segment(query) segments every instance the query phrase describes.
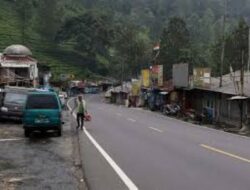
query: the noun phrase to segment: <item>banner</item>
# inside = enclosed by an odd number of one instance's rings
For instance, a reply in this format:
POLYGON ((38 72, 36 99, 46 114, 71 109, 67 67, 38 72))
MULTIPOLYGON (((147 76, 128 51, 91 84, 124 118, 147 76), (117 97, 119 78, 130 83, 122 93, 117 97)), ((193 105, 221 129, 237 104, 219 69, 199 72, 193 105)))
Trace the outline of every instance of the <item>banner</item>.
POLYGON ((163 86, 163 65, 153 65, 151 68, 151 79, 153 86, 159 86, 157 87, 163 86))
POLYGON ((172 71, 173 73, 173 85, 178 88, 184 88, 182 87, 187 88, 189 85, 189 64, 185 63, 180 63, 182 64, 174 64, 173 67, 172 71))
POLYGON ((199 87, 209 87, 211 84, 211 68, 194 68, 193 71, 193 82, 194 86, 199 87))
POLYGON ((149 69, 145 69, 141 71, 142 73, 142 86, 145 87, 149 87, 150 85, 150 70, 149 69))
POLYGON ((158 65, 158 86, 163 86, 163 65, 158 65))
POLYGON ((134 81, 136 82, 132 82, 132 96, 139 96, 140 92, 140 86, 139 81, 134 81))

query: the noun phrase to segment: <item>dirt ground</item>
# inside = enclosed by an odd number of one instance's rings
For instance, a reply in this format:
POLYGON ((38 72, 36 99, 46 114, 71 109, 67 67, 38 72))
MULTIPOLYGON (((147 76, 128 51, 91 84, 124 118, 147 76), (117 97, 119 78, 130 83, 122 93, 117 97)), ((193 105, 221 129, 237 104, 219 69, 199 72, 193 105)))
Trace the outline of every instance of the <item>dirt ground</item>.
POLYGON ((65 123, 63 127, 63 137, 56 137, 54 133, 50 133, 42 134, 38 133, 32 134, 31 138, 24 138, 22 125, 15 122, 8 121, 0 122, 0 189, 3 190, 58 190, 71 190, 86 189, 83 178, 80 161, 77 142, 77 133, 70 127, 70 114, 64 111, 64 119, 65 123))

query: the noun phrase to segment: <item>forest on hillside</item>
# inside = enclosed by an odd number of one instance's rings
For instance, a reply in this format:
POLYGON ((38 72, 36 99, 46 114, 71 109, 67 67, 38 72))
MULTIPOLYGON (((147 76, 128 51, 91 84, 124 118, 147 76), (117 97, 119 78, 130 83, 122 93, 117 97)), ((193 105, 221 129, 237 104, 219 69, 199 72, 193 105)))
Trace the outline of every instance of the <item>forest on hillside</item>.
POLYGON ((21 43, 30 47, 41 62, 50 66, 57 75, 68 72, 83 77, 90 77, 95 75, 110 76, 118 78, 122 76, 128 78, 138 76, 140 69, 150 66, 152 62, 152 50, 155 44, 160 43, 161 49, 158 62, 164 65, 166 75, 170 79, 172 65, 181 62, 187 62, 194 66, 207 66, 212 68, 215 76, 220 73, 220 63, 223 41, 225 41, 225 50, 224 73, 228 72, 231 65, 235 71, 240 68, 243 61, 247 66, 248 56, 248 24, 250 20, 250 0, 156 0, 152 1, 148 0, 45 0, 0 0, 0 44, 1 48, 14 43, 21 43), (223 16, 225 16, 225 29, 223 33, 223 16))

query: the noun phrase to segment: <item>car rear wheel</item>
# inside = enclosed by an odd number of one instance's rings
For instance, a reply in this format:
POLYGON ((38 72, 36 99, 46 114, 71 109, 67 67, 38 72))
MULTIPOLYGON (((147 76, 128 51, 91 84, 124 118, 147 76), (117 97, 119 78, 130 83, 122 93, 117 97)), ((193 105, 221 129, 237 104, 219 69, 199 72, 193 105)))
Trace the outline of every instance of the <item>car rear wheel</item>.
POLYGON ((26 129, 24 131, 24 135, 25 137, 29 137, 31 132, 30 130, 26 129))

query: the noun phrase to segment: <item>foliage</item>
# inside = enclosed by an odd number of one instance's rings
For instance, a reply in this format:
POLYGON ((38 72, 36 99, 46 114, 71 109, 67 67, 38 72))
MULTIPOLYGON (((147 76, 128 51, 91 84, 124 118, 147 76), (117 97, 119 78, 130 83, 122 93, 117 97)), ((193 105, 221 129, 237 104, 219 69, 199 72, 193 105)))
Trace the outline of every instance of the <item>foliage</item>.
POLYGON ((43 40, 52 41, 54 41, 55 37, 60 25, 61 20, 60 19, 60 8, 57 0, 42 0, 44 1, 39 1, 37 15, 36 21, 37 19, 37 24, 36 26, 40 35, 43 40))
POLYGON ((171 18, 166 28, 164 28, 163 33, 161 39, 161 50, 159 60, 160 60, 160 64, 164 64, 165 73, 167 74, 167 78, 171 78, 172 68, 173 64, 176 64, 182 62, 188 62, 190 57, 190 37, 189 32, 186 26, 186 23, 180 18, 175 17, 171 18))
POLYGON ((115 39, 113 44, 114 52, 113 56, 112 56, 114 60, 113 62, 117 66, 113 68, 118 68, 118 72, 120 77, 128 79, 129 78, 134 77, 138 77, 141 69, 146 65, 148 65, 147 62, 149 62, 149 58, 151 46, 151 42, 148 36, 147 31, 143 30, 139 30, 136 26, 130 23, 124 23, 121 25, 117 25, 115 31, 115 39), (126 77, 125 78, 124 73, 126 73, 126 77))
MULTIPOLYGON (((220 61, 222 28, 222 16, 224 12, 224 0, 125 0, 42 0, 0 0, 0 45, 1 49, 11 44, 21 43, 32 49, 34 56, 51 67, 54 73, 59 76, 60 71, 74 73, 80 77, 89 76, 90 72, 105 75, 111 75, 121 79, 122 73, 125 78, 134 77, 138 75, 140 68, 148 67, 151 61, 150 56, 153 42, 157 42, 161 39, 161 51, 160 60, 165 66, 165 74, 170 78, 172 64, 187 60, 192 66, 205 66, 212 67, 215 75, 218 74, 220 61)), ((227 72, 231 63, 236 70, 240 67, 242 51, 244 55, 244 63, 247 58, 247 44, 246 25, 250 19, 250 0, 227 0, 228 4, 226 24, 226 55, 224 72, 227 72), (245 21, 241 28, 238 24, 239 19, 244 17, 245 21)))
POLYGON ((89 11, 84 14, 67 20, 61 28, 58 34, 57 39, 60 41, 75 40, 76 42, 75 49, 82 52, 86 53, 92 57, 98 54, 106 54, 106 47, 110 46, 112 38, 112 33, 113 33, 111 24, 108 16, 106 15, 98 14, 92 11, 89 11))
MULTIPOLYGON (((231 33, 228 34, 226 38, 225 57, 225 62, 223 66, 225 68, 223 69, 224 73, 228 73, 230 71, 230 67, 231 65, 234 70, 236 70, 240 69, 242 65, 242 60, 244 64, 245 67, 248 60, 248 46, 249 28, 247 24, 244 19, 241 19, 238 24, 238 27, 234 29, 231 33)), ((219 73, 220 57, 221 50, 222 48, 221 43, 222 45, 222 40, 220 40, 213 46, 212 50, 213 68, 216 72, 218 75, 219 73)))
POLYGON ((93 11, 88 11, 82 15, 75 17, 71 18, 64 23, 57 35, 57 40, 60 42, 75 41, 74 47, 76 51, 83 54, 89 61, 91 64, 92 69, 103 74, 107 74, 108 66, 107 68, 108 62, 109 54, 108 50, 111 45, 113 33, 112 25, 108 15, 102 14, 98 14, 93 11))
POLYGON ((30 23, 31 25, 31 18, 33 14, 33 0, 20 0, 16 2, 17 4, 17 12, 19 16, 20 20, 20 25, 22 38, 23 44, 28 39, 28 35, 30 31, 29 28, 30 23))

